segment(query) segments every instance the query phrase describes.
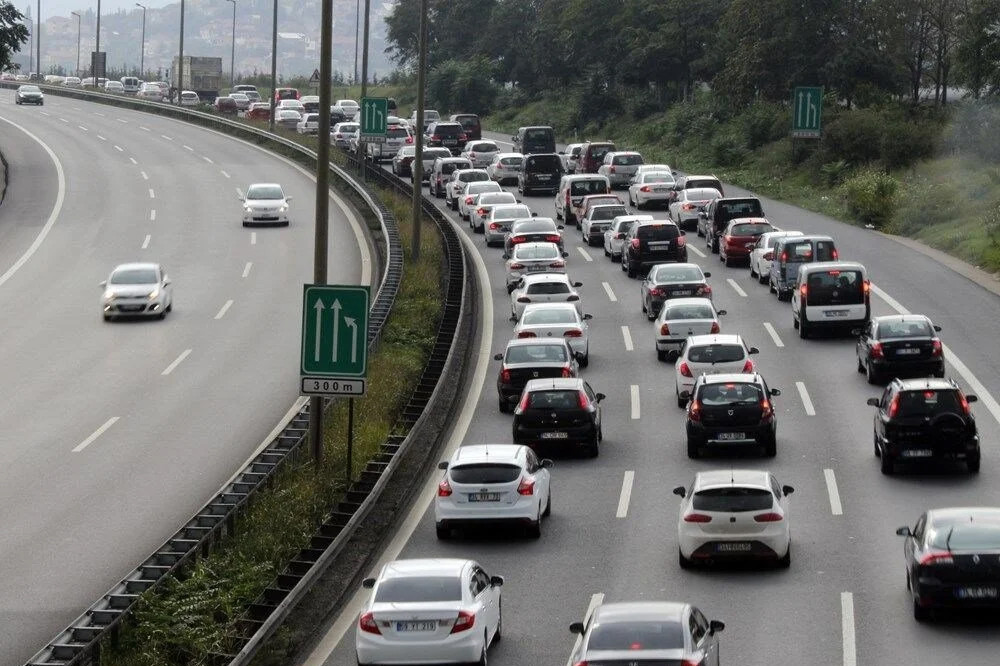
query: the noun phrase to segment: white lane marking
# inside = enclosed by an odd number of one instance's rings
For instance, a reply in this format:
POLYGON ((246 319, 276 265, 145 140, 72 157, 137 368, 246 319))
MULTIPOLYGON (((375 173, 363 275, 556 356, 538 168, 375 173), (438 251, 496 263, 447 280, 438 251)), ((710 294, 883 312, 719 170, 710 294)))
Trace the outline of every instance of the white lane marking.
POLYGON ((215 320, 219 320, 223 318, 227 312, 234 302, 231 298, 225 302, 225 303, 221 308, 214 318, 215 320))
POLYGON ((857 662, 856 648, 853 594, 849 592, 841 592, 841 599, 842 624, 843 644, 843 666, 856 666, 857 662))
POLYGON ((247 278, 251 271, 252 266, 252 262, 247 261, 245 265, 242 275, 242 278, 247 278))
POLYGON ((148 175, 145 171, 141 171, 140 173, 144 180, 149 180, 149 176, 148 175))
POLYGON ((154 199, 155 197, 155 192, 153 188, 149 188, 149 195, 151 199, 154 199))
POLYGON ((587 251, 581 246, 577 246, 577 249, 587 262, 591 262, 594 260, 587 251))
POLYGON ((688 249, 693 252, 699 257, 701 258, 705 258, 706 257, 705 253, 696 247, 692 245, 687 245, 688 249))
POLYGON ((83 450, 97 439, 118 421, 120 417, 116 416, 110 418, 101 426, 88 437, 75 447, 72 450, 73 453, 77 453, 83 450))
POLYGON ((614 292, 611 286, 608 282, 602 282, 602 285, 608 297, 611 302, 617 302, 617 297, 614 292))
POLYGON ((137 161, 132 157, 129 158, 130 162, 134 165, 137 165, 137 161))
POLYGON ((63 205, 66 191, 66 185, 65 174, 61 163, 50 147, 37 136, 18 124, 1 117, 0 120, 18 129, 41 146, 53 162, 56 170, 57 178, 57 193, 55 203, 45 223, 31 244, 19 258, 0 277, 0 287, 4 284, 29 260, 38 249, 49 233, 59 216, 63 205))
POLYGON ((783 348, 784 344, 772 324, 768 322, 764 322, 763 326, 768 333, 772 339, 776 347, 783 348))
POLYGON ((194 150, 191 146, 185 145, 183 145, 183 148, 189 151, 193 151, 194 150))
POLYGON ((140 126, 140 129, 144 131, 149 132, 150 130, 148 127, 140 126))
POLYGON ((632 338, 630 332, 629 326, 623 325, 621 328, 625 349, 627 351, 633 351, 634 348, 632 338))
POLYGON ((120 146, 116 145, 114 147, 117 151, 122 152, 123 152, 123 150, 120 146))
POLYGON ((156 210, 151 208, 150 213, 150 221, 155 221, 156 217, 156 210))
POLYGON ((631 403, 631 418, 635 420, 640 418, 640 394, 638 385, 630 385, 631 403))
MULTIPOLYGON (((967 366, 950 349, 947 345, 942 345, 945 360, 958 372, 978 397, 980 402, 984 405, 998 423, 1000 423, 1000 405, 967 366)), ((873 284, 870 289, 899 314, 911 314, 906 308, 880 288, 873 284)))
POLYGON ((740 297, 746 298, 747 294, 739 285, 736 281, 731 278, 727 278, 728 283, 736 292, 740 297))
POLYGON ((634 470, 629 470, 624 472, 623 482, 616 514, 616 518, 626 518, 628 510, 634 479, 634 470))
POLYGON ((252 245, 256 245, 257 243, 257 232, 251 232, 250 244, 252 245))
POLYGON ((161 138, 162 138, 169 141, 173 141, 172 137, 166 136, 168 135, 162 135, 161 133, 161 138))
POLYGON ((116 119, 116 120, 121 123, 127 124, 129 121, 125 119, 119 118, 116 119))
MULTIPOLYGON (((603 604, 604 597, 604 593, 595 593, 592 596, 583 619, 584 626, 587 625, 591 616, 598 607, 603 604)), ((576 653, 580 646, 582 639, 582 635, 577 635, 566 666, 572 666, 573 655, 576 653)))
POLYGON ((241 188, 237 187, 235 189, 239 198, 244 200, 244 194, 241 188))
POLYGON ((802 402, 805 411, 808 416, 814 416, 816 413, 812 402, 804 382, 796 381, 796 386, 802 402))
POLYGON ((193 349, 186 349, 169 365, 162 371, 161 375, 165 376, 169 375, 189 356, 193 349))
POLYGON ((823 470, 827 488, 832 515, 838 516, 843 514, 842 506, 834 471, 828 468, 823 470))
POLYGON ((89 130, 87 127, 80 125, 78 125, 78 128, 83 131, 86 132, 90 131, 89 130))
POLYGON ((68 123, 69 121, 67 119, 63 118, 59 118, 59 120, 65 123, 68 123))
POLYGON ((230 174, 226 171, 224 170, 220 170, 221 174, 226 178, 231 178, 230 174))
POLYGON ((100 140, 105 141, 107 140, 106 137, 105 137, 101 135, 97 135, 97 138, 100 140))
POLYGON ((214 164, 213 160, 206 156, 202 156, 202 159, 209 163, 210 164, 214 164))
POLYGON ((79 107, 70 107, 74 110, 78 111, 82 111, 83 110, 79 107))
POLYGON ((50 116, 51 114, 45 111, 40 111, 41 114, 45 116, 50 116))
POLYGON ((141 247, 141 249, 148 249, 151 239, 151 234, 146 234, 145 238, 141 247))
POLYGON ((94 112, 94 115, 101 117, 106 117, 106 114, 99 112, 94 112))

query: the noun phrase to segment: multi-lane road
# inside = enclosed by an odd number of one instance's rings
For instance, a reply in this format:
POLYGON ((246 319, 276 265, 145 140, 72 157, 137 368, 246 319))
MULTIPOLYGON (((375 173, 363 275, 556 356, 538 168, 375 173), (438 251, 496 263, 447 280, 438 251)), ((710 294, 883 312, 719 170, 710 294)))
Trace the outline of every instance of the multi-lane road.
MULTIPOLYGON (((305 169, 251 145, 202 128, 148 114, 50 95, 44 107, 14 106, 13 91, 0 90, 0 146, 11 165, 11 178, 0 216, 0 355, 0 514, 0 665, 18 665, 165 540, 207 500, 266 439, 299 399, 296 382, 302 283, 311 281, 315 180, 305 169), (161 261, 174 283, 175 308, 164 321, 103 323, 100 311, 101 282, 117 262, 161 261), (293 198, 289 228, 244 230, 237 191, 260 181, 280 183, 293 198)), ((330 282, 371 283, 371 256, 358 222, 336 198, 331 207, 330 282)))
MULTIPOLYGON (((874 285, 873 315, 906 311, 926 313, 943 328, 949 374, 982 400, 974 406, 982 435, 982 473, 971 477, 961 468, 884 477, 872 451, 872 410, 864 401, 880 393, 855 372, 854 341, 848 338, 799 339, 787 303, 778 301, 743 268, 726 268, 689 232, 689 258, 711 272, 716 304, 727 311, 722 332, 737 332, 760 349, 759 366, 771 386, 783 389, 775 402, 779 419, 776 459, 719 457, 692 461, 685 454, 684 411, 675 407, 672 365, 656 361, 651 324, 640 311, 639 281, 629 279, 596 248, 583 247, 576 229, 567 227, 568 272, 583 284, 584 310, 591 313, 591 365, 581 375, 604 394, 604 441, 599 459, 558 458, 552 472, 553 512, 539 541, 509 535, 462 537, 445 543, 436 540, 430 503, 439 473, 434 473, 382 557, 472 557, 490 572, 504 574, 504 640, 489 653, 496 664, 565 664, 575 640, 566 627, 601 601, 684 599, 727 624, 721 640, 723 663, 745 666, 854 666, 858 664, 997 664, 1000 636, 994 624, 915 623, 904 584, 902 544, 894 528, 913 523, 920 511, 934 506, 1000 504, 1000 410, 992 396, 1000 396, 1000 364, 992 345, 1000 298, 941 264, 886 237, 765 198, 766 215, 780 228, 833 234, 842 258, 864 262, 874 285), (682 571, 678 566, 676 531, 678 500, 670 489, 687 484, 698 470, 733 467, 767 468, 797 490, 790 500, 793 549, 791 569, 682 571)), ((487 317, 478 342, 481 352, 466 408, 454 425, 450 444, 510 441, 511 417, 496 411, 494 351, 502 350, 512 331, 500 255, 449 211, 478 258, 474 263, 490 286, 481 303, 487 317)), ((309 666, 354 665, 354 625, 366 590, 361 590, 323 632, 305 662, 309 666)), ((539 216, 555 217, 551 196, 523 198, 539 216)), ((731 186, 726 194, 744 193, 731 186)))

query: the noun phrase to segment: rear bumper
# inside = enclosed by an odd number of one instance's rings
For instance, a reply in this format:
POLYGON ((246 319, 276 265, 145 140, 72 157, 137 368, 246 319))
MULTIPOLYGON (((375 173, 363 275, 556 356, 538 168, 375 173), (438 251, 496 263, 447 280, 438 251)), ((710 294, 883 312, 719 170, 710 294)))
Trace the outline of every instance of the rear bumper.
POLYGON ((582 426, 572 427, 534 427, 518 424, 514 426, 513 438, 516 443, 538 446, 550 446, 557 447, 565 445, 578 445, 587 442, 595 436, 597 428, 593 422, 582 426), (565 437, 555 438, 542 436, 553 432, 566 433, 565 437))
POLYGON ((680 547, 682 554, 691 559, 699 560, 726 561, 751 559, 774 560, 784 556, 788 552, 789 542, 788 534, 783 530, 777 534, 769 535, 753 534, 741 539, 741 535, 720 535, 710 538, 706 535, 680 539, 680 547), (750 549, 745 549, 748 543, 750 549))
POLYGON ((898 360, 871 360, 872 367, 877 373, 902 377, 910 375, 921 376, 937 373, 944 373, 945 365, 943 358, 936 358, 931 360, 908 361, 898 360))
POLYGON ((901 461, 910 461, 914 462, 947 460, 952 461, 959 461, 974 460, 980 456, 980 445, 978 435, 974 435, 959 443, 948 442, 944 443, 905 441, 889 438, 880 438, 880 443, 884 455, 888 455, 901 461))
POLYGON ((382 636, 356 630, 356 649, 358 662, 364 664, 430 664, 453 663, 477 663, 481 654, 484 637, 482 631, 465 631, 458 634, 452 634, 442 640, 426 641, 400 641, 388 640, 382 636))
POLYGON ((955 609, 987 609, 1000 610, 1000 594, 993 596, 985 595, 979 597, 975 591, 970 597, 969 589, 991 588, 996 591, 1000 586, 1000 580, 984 581, 973 581, 957 583, 929 582, 918 582, 914 588, 916 601, 919 606, 955 609))
MULTIPOLYGON (((688 438, 702 445, 721 446, 758 446, 768 442, 775 436, 776 428, 775 423, 738 426, 707 426, 701 423, 693 423, 689 421, 686 426, 688 438), (723 439, 726 435, 732 433, 742 433, 746 436, 741 439, 723 439)), ((684 391, 684 386, 680 389, 684 391)))

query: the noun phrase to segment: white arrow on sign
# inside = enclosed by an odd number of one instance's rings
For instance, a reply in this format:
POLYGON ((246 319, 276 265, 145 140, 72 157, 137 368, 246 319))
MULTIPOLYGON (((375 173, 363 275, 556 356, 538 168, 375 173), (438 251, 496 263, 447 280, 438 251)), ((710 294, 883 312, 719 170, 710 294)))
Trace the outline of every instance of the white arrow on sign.
POLYGON ((332 351, 332 361, 335 362, 338 360, 339 328, 340 311, 342 306, 339 302, 339 299, 335 299, 331 307, 334 317, 332 351))
POLYGON ((320 299, 317 299, 314 305, 315 315, 315 337, 314 360, 315 362, 319 362, 320 358, 321 329, 322 313, 325 307, 320 299))
POLYGON ((353 330, 351 354, 351 363, 353 364, 357 362, 357 338, 358 334, 356 320, 353 318, 345 317, 345 324, 353 330))

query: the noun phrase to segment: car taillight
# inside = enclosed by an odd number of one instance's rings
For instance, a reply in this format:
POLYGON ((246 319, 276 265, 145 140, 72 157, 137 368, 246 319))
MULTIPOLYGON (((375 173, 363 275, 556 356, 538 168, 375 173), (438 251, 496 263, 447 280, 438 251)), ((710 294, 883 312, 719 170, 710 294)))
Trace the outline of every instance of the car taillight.
POLYGON ((516 244, 521 243, 526 241, 526 238, 522 236, 514 236, 509 239, 512 244, 516 244))
POLYGON ((560 260, 556 260, 558 261, 551 262, 548 266, 550 268, 564 268, 565 266, 565 262, 560 260))
POLYGON ((747 359, 744 364, 742 372, 745 373, 749 373, 753 372, 754 365, 753 360, 747 359))
POLYGON ((439 484, 437 494, 440 497, 450 497, 453 493, 451 486, 447 479, 443 479, 439 484))
POLYGON ((406 144, 413 144, 413 138, 412 136, 408 136, 405 141, 406 144))
POLYGON ((630 243, 630 246, 634 249, 638 250, 640 245, 639 240, 638 238, 633 238, 630 243))
POLYGON ((582 337, 583 334, 581 330, 577 329, 572 329, 564 331, 564 337, 572 337, 577 338, 582 337))
POLYGON ((535 333, 531 331, 522 331, 520 332, 519 332, 517 337, 520 338, 532 338, 537 337, 536 333, 535 333))
POLYGON ((483 207, 481 207, 477 209, 477 214, 480 216, 484 216, 486 215, 488 211, 483 207))
POLYGON ((471 196, 467 196, 465 199, 465 203, 467 206, 472 204, 475 198, 471 196))
POLYGON ((641 192, 650 193, 652 190, 651 186, 645 185, 639 188, 641 192))
POLYGON ((677 240, 676 245, 678 248, 687 246, 686 245, 686 239, 684 236, 680 236, 675 240, 677 240))
POLYGON ((663 323, 660 327, 660 335, 661 335, 665 336, 670 335, 669 325, 667 323, 663 323))
POLYGON ((839 253, 836 249, 832 249, 832 260, 836 261, 839 257, 839 253))
POLYGON ((921 566, 936 565, 954 565, 954 559, 951 552, 928 552, 920 558, 919 563, 921 566))
POLYGON ((889 406, 888 410, 888 414, 889 418, 894 418, 898 412, 899 406, 899 394, 896 394, 893 398, 889 406))
POLYGON ((665 290, 656 287, 650 289, 650 292, 651 296, 665 296, 666 294, 665 290))
POLYGON ((567 206, 571 203, 570 191, 567 188, 565 196, 565 202, 567 206))
POLYGON ((467 138, 466 134, 462 133, 461 132, 458 136, 458 140, 461 141, 465 141, 468 139, 467 138))
POLYGON ((708 285, 703 285, 697 289, 697 293, 701 295, 712 294, 712 288, 708 285))
POLYGON ((476 153, 474 152, 470 152, 469 155, 470 159, 474 159, 476 157, 476 153))
POLYGON ((527 410, 530 406, 531 400, 531 393, 525 392, 522 396, 516 409, 517 413, 522 413, 527 410))
POLYGON ((690 211, 696 209, 696 205, 689 203, 685 203, 680 207, 685 211, 690 211))
POLYGON ((871 344, 871 358, 884 358, 884 353, 882 345, 879 341, 871 344))
POLYGON ((774 512, 766 512, 768 513, 759 514, 754 517, 755 522, 778 522, 783 520, 783 516, 781 514, 774 512))
POLYGON ((535 481, 534 477, 527 476, 522 478, 517 489, 518 494, 524 496, 530 496, 534 494, 535 481))
POLYGON ((609 167, 609 173, 616 173, 616 167, 613 165, 609 167))
POLYGON ((559 235, 549 235, 545 237, 546 242, 550 242, 557 243, 562 239, 559 235))
POLYGON ((431 140, 436 141, 440 140, 440 136, 436 134, 435 134, 431 136, 431 140))
POLYGON ((693 375, 688 364, 686 362, 682 362, 679 368, 679 371, 682 376, 691 378, 693 375))
POLYGON ((799 289, 801 299, 804 303, 806 301, 808 292, 808 285, 803 282, 799 289))
POLYGON ((787 252, 783 252, 781 255, 780 261, 782 262, 786 262, 788 257, 788 256, 787 252))
POLYGON ((490 230, 494 231, 500 228, 499 224, 495 222, 491 222, 489 226, 490 230))
POLYGON ((511 375, 510 370, 504 369, 501 373, 501 383, 510 383, 511 379, 511 375))
POLYGON ((960 392, 958 394, 960 404, 964 414, 969 415, 971 414, 969 403, 964 394, 960 392))
POLYGON ((769 251, 764 253, 762 258, 767 261, 772 261, 774 256, 774 255, 773 251, 769 251))
POLYGON ((712 518, 710 515, 695 513, 691 513, 684 516, 684 522, 697 523, 706 523, 711 522, 712 518))
POLYGON ((520 263, 512 263, 509 268, 512 270, 520 270, 524 268, 524 265, 520 263))
POLYGON ((718 322, 713 322, 710 331, 710 333, 715 334, 717 334, 721 332, 721 330, 720 326, 718 322))
POLYGON ((773 415, 773 409, 770 402, 767 398, 763 398, 760 403, 761 408, 762 412, 762 421, 768 422, 772 419, 773 415))
POLYGON ((461 632, 473 628, 475 621, 475 614, 467 611, 462 610, 458 612, 458 617, 457 617, 450 633, 453 634, 461 632))
POLYGON ((589 666, 589 662, 585 660, 575 662, 573 666, 589 666))
POLYGON ((359 620, 359 629, 368 633, 377 634, 381 635, 381 633, 374 618, 373 613, 369 611, 362 614, 359 620))
POLYGON ((562 368, 561 375, 562 377, 567 378, 572 377, 572 372, 571 367, 567 366, 562 368))
POLYGON ((702 405, 700 401, 696 401, 692 400, 689 404, 687 414, 690 421, 699 422, 701 419, 701 411, 702 405))
POLYGON ((932 356, 940 356, 943 352, 943 347, 941 341, 938 339, 932 339, 932 356))
POLYGON ((578 391, 578 405, 580 409, 585 409, 585 410, 590 408, 590 401, 585 391, 580 390, 582 391, 578 391))

